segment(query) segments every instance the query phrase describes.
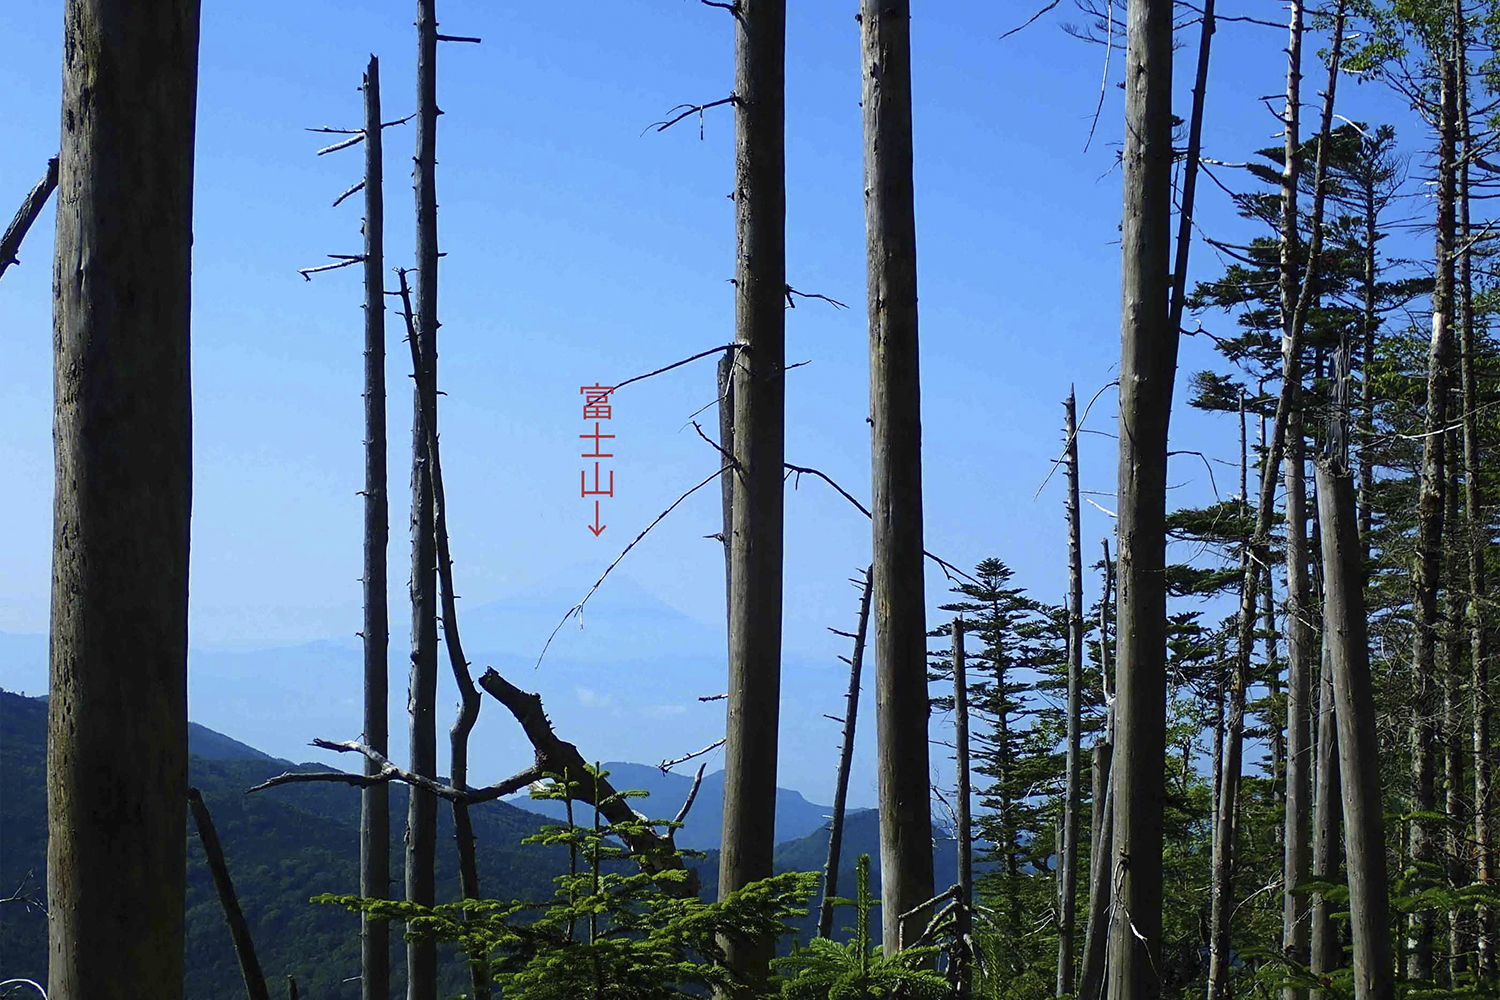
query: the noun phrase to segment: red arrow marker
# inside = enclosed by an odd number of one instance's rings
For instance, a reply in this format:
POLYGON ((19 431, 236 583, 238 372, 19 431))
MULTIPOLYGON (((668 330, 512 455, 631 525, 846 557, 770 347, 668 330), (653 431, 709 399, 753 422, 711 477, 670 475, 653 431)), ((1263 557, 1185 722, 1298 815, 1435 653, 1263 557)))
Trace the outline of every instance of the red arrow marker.
POLYGON ((593 525, 587 525, 588 528, 597 538, 607 526, 599 523, 600 511, 600 501, 595 500, 595 520, 593 525))

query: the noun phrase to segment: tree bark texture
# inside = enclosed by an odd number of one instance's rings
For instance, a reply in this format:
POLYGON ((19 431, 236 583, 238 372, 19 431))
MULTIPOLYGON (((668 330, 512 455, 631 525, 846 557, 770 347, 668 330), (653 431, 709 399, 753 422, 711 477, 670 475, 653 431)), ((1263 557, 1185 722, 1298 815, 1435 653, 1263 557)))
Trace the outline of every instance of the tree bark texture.
MULTIPOLYGON (((731 544, 730 658, 726 728, 723 828, 719 881, 720 898, 772 873, 775 813, 782 618, 785 383, 785 185, 784 120, 785 0, 741 0, 736 10, 735 93, 736 343, 743 346, 734 354, 734 529, 731 544)), ((729 965, 754 986, 765 980, 772 942, 724 940, 729 965)))
POLYGON ((62 114, 54 272, 54 418, 55 478, 50 640, 47 777, 48 995, 56 1000, 180 1000, 183 994, 187 795, 187 616, 192 466, 190 364, 191 254, 199 15, 197 0, 169 0, 145 6, 110 0, 69 0, 64 6, 62 114))
POLYGON ((1083 615, 1081 542, 1079 500, 1079 479, 1075 396, 1072 390, 1065 403, 1065 424, 1067 480, 1068 563, 1069 581, 1068 608, 1068 682, 1063 825, 1059 863, 1060 891, 1056 993, 1059 997, 1072 994, 1074 983, 1081 771, 1080 741, 1081 735, 1083 615))
POLYGON ((881 855, 883 942, 888 955, 900 947, 900 915, 933 898, 928 732, 916 249, 913 181, 910 0, 861 0, 860 20, 872 438, 873 585, 876 626, 876 696, 881 855))
POLYGON ((1373 686, 1370 672, 1361 544, 1358 535, 1353 484, 1348 473, 1320 459, 1316 471, 1324 566, 1324 626, 1328 634, 1328 669, 1332 670, 1348 870, 1356 1000, 1391 1000, 1395 994, 1389 920, 1388 886, 1373 686))
MULTIPOLYGON (((386 411, 383 222, 383 152, 378 58, 371 54, 363 81, 365 119, 364 230, 364 452, 365 464, 363 556, 363 722, 365 743, 382 754, 389 754, 388 681, 389 618, 387 597, 389 524, 386 411)), ((361 793, 360 894, 366 898, 388 899, 390 892, 390 828, 388 784, 367 786, 361 793)), ((366 912, 361 915, 361 1000, 388 1000, 390 973, 390 923, 366 912)), ((367 758, 364 773, 374 775, 379 768, 367 758)))

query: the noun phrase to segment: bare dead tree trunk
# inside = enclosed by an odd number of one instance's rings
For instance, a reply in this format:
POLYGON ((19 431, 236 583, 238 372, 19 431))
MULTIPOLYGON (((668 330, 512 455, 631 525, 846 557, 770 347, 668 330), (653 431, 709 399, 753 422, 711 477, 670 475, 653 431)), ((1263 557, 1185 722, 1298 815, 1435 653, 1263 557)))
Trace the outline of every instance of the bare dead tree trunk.
MULTIPOLYGON (((723 456, 734 456, 734 423, 733 368, 735 352, 726 350, 719 360, 716 371, 719 429, 719 445, 723 456)), ((723 546, 725 574, 726 636, 732 620, 732 559, 734 470, 725 469, 721 477, 722 528, 720 538, 723 546)), ((727 656, 733 657, 732 645, 728 645, 727 656)))
POLYGON ((59 158, 55 156, 49 159, 43 178, 27 195, 0 240, 0 278, 11 264, 19 263, 17 253, 22 242, 57 184, 59 171, 59 158))
MULTIPOLYGON (((381 754, 389 754, 388 675, 389 624, 387 590, 387 566, 389 529, 386 414, 383 225, 383 149, 378 58, 371 54, 363 82, 365 116, 364 231, 365 348, 364 353, 365 481, 364 491, 363 592, 364 741, 381 754)), ((366 898, 388 899, 390 892, 390 828, 388 784, 367 786, 361 793, 360 894, 366 898)), ((389 922, 365 912, 361 916, 361 1000, 388 1000, 390 971, 389 922)), ((366 758, 364 772, 373 776, 379 769, 366 758)))
MULTIPOLYGON (((1446 819, 1443 854, 1447 886, 1458 890, 1469 883, 1463 857, 1469 843, 1465 833, 1468 825, 1463 797, 1464 766, 1462 752, 1465 743, 1461 667, 1464 663, 1462 552, 1465 546, 1459 519, 1459 458, 1462 446, 1458 427, 1450 426, 1446 433, 1445 453, 1454 457, 1446 464, 1445 487, 1445 583, 1443 648, 1442 741, 1446 819)), ((1450 905, 1448 912, 1447 984, 1454 985, 1465 972, 1471 948, 1466 910, 1450 905)), ((1450 399, 1450 412, 1455 402, 1450 399)))
MULTIPOLYGON (((1285 496, 1287 591, 1287 670, 1285 788, 1283 852, 1283 953, 1302 966, 1309 962, 1310 933, 1307 894, 1295 887, 1307 880, 1310 866, 1313 749, 1311 743, 1312 677, 1315 634, 1312 624, 1315 614, 1308 574, 1306 490, 1304 479, 1304 437, 1300 386, 1292 387, 1297 400, 1289 416, 1284 468, 1285 496)), ((1283 989, 1283 1000, 1306 1000, 1307 989, 1290 986, 1283 989)))
POLYGON ((873 486, 872 492, 877 676, 876 693, 881 849, 883 944, 888 955, 900 948, 900 915, 933 897, 928 737, 916 254, 912 156, 910 0, 860 0, 865 211, 867 243, 873 486))
POLYGON ((1376 245, 1378 208, 1376 185, 1373 179, 1364 188, 1364 229, 1361 334, 1362 338, 1360 419, 1362 432, 1359 439, 1358 458, 1359 476, 1358 507, 1358 523, 1364 561, 1369 562, 1371 550, 1371 535, 1373 522, 1372 503, 1374 488, 1374 457, 1375 448, 1373 366, 1376 333, 1379 325, 1376 245))
POLYGON ((870 612, 872 569, 866 568, 852 654, 846 661, 851 669, 845 707, 844 725, 830 825, 830 836, 825 870, 823 898, 820 907, 817 936, 830 939, 832 933, 833 909, 832 899, 837 895, 837 888, 845 811, 857 718, 863 658, 870 612))
MULTIPOLYGON (((1323 632, 1323 667, 1321 672, 1317 738, 1317 762, 1314 793, 1314 827, 1312 849, 1312 876, 1319 881, 1338 883, 1342 850, 1341 827, 1341 788, 1338 755, 1337 719, 1329 647, 1330 629, 1325 625, 1323 632)), ((1342 965, 1342 948, 1333 916, 1335 906, 1324 893, 1313 893, 1310 920, 1310 968, 1316 974, 1327 974, 1342 965)), ((1314 1000, 1323 1000, 1325 992, 1318 989, 1312 993, 1314 1000)))
MULTIPOLYGON (((422 354, 420 370, 429 374, 426 387, 419 385, 414 390, 410 595, 412 604, 410 677, 408 694, 410 767, 417 775, 436 778, 436 736, 435 707, 437 680, 436 567, 432 481, 427 471, 430 458, 422 415, 427 408, 436 413, 436 400, 422 399, 424 391, 436 384, 438 275, 437 207, 435 185, 437 116, 436 87, 437 23, 434 0, 417 0, 417 119, 414 182, 416 205, 416 255, 418 267, 416 326, 422 354)), ((436 798, 423 788, 410 789, 406 839, 405 884, 407 901, 430 907, 435 901, 436 798)), ((433 941, 407 938, 408 1000, 436 1000, 437 959, 433 941)))
POLYGON ((957 875, 958 905, 955 911, 954 933, 956 944, 952 959, 950 973, 956 1000, 969 1000, 971 987, 970 952, 972 945, 971 915, 973 903, 971 799, 968 695, 964 641, 965 625, 961 616, 953 620, 953 649, 955 742, 956 748, 956 813, 957 875))
POLYGON ((1380 755, 1369 661, 1361 545, 1357 530, 1353 482, 1346 470, 1319 459, 1316 470, 1324 565, 1324 627, 1328 634, 1328 667, 1332 672, 1347 853, 1356 1000, 1392 1000, 1395 994, 1390 936, 1385 842, 1378 763, 1380 755))
POLYGON ((1174 330, 1180 330, 1186 295, 1189 254, 1192 236, 1196 183, 1200 163, 1201 139, 1212 39, 1216 29, 1215 0, 1203 0, 1201 16, 1197 63, 1189 121, 1188 142, 1185 150, 1170 303, 1170 324, 1174 330))
MULTIPOLYGON (((405 270, 398 272, 399 292, 403 304, 415 381, 422 408, 419 418, 426 446, 427 461, 425 469, 434 503, 435 543, 444 639, 460 699, 455 720, 450 729, 450 785, 461 792, 471 791, 467 781, 468 740, 480 710, 481 699, 470 672, 470 665, 463 650, 456 606, 446 500, 439 440, 435 430, 437 389, 432 371, 422 368, 422 359, 428 352, 415 322, 405 270)), ((480 899, 474 836, 468 800, 453 797, 452 801, 460 880, 460 891, 462 899, 480 899)), ((483 965, 470 964, 471 982, 476 999, 490 993, 487 971, 483 965)))
MULTIPOLYGON (((1489 670, 1489 626, 1486 618, 1487 588, 1485 549, 1488 542, 1481 479, 1482 473, 1478 422, 1479 392, 1475 368, 1477 345, 1473 311, 1469 171, 1469 157, 1474 154, 1468 96, 1467 43, 1461 38, 1457 49, 1458 115, 1463 154, 1458 160, 1458 189, 1460 333, 1460 374, 1463 403, 1464 508, 1467 516, 1466 552, 1468 601, 1465 609, 1471 670, 1471 706, 1473 721, 1474 784, 1473 789, 1476 880, 1486 888, 1493 881, 1493 850, 1490 818, 1491 800, 1491 772, 1489 670)), ((1494 916, 1492 908, 1479 906, 1475 930, 1478 972, 1485 977, 1495 973, 1494 916)), ((1466 30, 1460 18, 1459 31, 1466 30)))
POLYGON ((1169 0, 1129 0, 1127 29, 1122 256, 1122 316, 1119 408, 1118 538, 1119 548, 1115 785, 1113 847, 1115 893, 1109 955, 1111 1000, 1149 1000, 1160 994, 1160 978, 1166 652, 1165 515, 1168 428, 1179 332, 1170 326, 1168 300, 1173 143, 1171 134, 1172 6, 1169 0))
MULTIPOLYGON (((1412 817, 1409 838, 1410 862, 1421 878, 1434 875, 1438 866, 1437 831, 1431 821, 1422 816, 1436 810, 1435 774, 1436 718, 1438 708, 1436 649, 1438 626, 1438 590, 1443 568, 1442 552, 1446 406, 1451 348, 1456 90, 1453 60, 1445 55, 1441 61, 1441 98, 1436 243, 1435 250, 1436 274, 1432 300, 1432 335, 1430 344, 1415 561, 1412 570, 1416 619, 1412 658, 1413 707, 1410 721, 1412 817)), ((1430 908, 1413 911, 1408 918, 1407 976, 1425 980, 1432 976, 1435 915, 1430 908)))
POLYGON ((269 1000, 268 988, 255 949, 252 936, 237 897, 218 836, 211 817, 198 789, 189 787, 188 800, 191 812, 230 932, 234 949, 249 1000, 269 1000))
POLYGON ((192 466, 190 356, 191 249, 199 22, 198 0, 169 0, 144 6, 111 0, 68 0, 64 8, 63 120, 54 265, 55 478, 47 755, 48 995, 56 1000, 180 1000, 183 994, 187 795, 187 620, 192 466))
POLYGON ((1082 567, 1079 504, 1079 481, 1075 395, 1071 389, 1065 404, 1065 432, 1066 440, 1069 591, 1068 600, 1068 689, 1066 762, 1062 844, 1059 862, 1061 883, 1058 929, 1059 936, 1056 992, 1059 997, 1072 994, 1074 985, 1076 902, 1079 840, 1081 763, 1080 752, 1083 622, 1082 567))
MULTIPOLYGON (((1310 227, 1311 233, 1303 279, 1292 300, 1283 335, 1283 382, 1263 464, 1255 528, 1241 594, 1235 688, 1231 693, 1231 717, 1225 752, 1224 801, 1220 803, 1215 849, 1215 886, 1209 990, 1210 1000, 1227 996, 1229 964, 1228 937, 1231 912, 1232 820, 1237 811, 1238 771, 1241 749, 1234 705, 1243 705, 1254 638, 1255 603, 1262 574, 1267 568, 1269 534, 1274 508, 1276 475, 1290 434, 1301 434, 1300 417, 1293 419, 1300 406, 1302 336, 1311 304, 1322 243, 1328 149, 1343 41, 1344 9, 1341 3, 1336 13, 1320 127, 1310 227)), ((1302 14, 1300 3, 1294 2, 1290 30, 1287 127, 1290 134, 1294 128, 1295 106, 1300 103, 1300 46, 1302 14)), ((1297 164, 1296 145, 1288 138, 1286 172, 1283 176, 1283 244, 1295 239, 1295 222, 1287 229, 1288 202, 1293 202, 1297 164)), ((1289 304, 1287 274, 1282 271, 1283 316, 1289 304)))
MULTIPOLYGON (((773 873, 782 612, 785 379, 784 369, 785 225, 784 106, 785 0, 740 0, 736 9, 736 278, 736 342, 745 346, 734 354, 734 453, 738 476, 733 501, 729 691, 726 727, 724 810, 719 898, 773 873)), ((765 980, 772 942, 724 940, 729 965, 754 987, 765 980)))
POLYGON ((1094 745, 1092 757, 1092 786, 1093 808, 1089 902, 1085 934, 1084 954, 1077 996, 1082 1000, 1100 1000, 1106 988, 1106 960, 1112 883, 1111 870, 1113 789, 1111 781, 1112 745, 1102 738, 1094 745))

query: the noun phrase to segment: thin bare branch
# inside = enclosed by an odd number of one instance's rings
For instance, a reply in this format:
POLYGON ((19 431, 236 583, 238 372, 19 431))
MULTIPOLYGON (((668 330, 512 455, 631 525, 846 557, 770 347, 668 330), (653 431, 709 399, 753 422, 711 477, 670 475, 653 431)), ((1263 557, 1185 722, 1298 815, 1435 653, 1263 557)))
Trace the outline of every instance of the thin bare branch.
POLYGON ((657 766, 664 774, 670 771, 673 767, 709 753, 723 746, 727 740, 722 738, 699 750, 695 751, 678 758, 672 759, 665 759, 657 766))
POLYGON ((311 274, 323 272, 350 266, 361 263, 366 259, 364 255, 328 255, 337 259, 335 263, 297 270, 306 280, 311 281, 311 274))
POLYGON ((0 241, 0 277, 10 265, 19 262, 16 255, 22 241, 42 209, 58 182, 59 164, 58 156, 49 159, 43 179, 28 193, 0 241))

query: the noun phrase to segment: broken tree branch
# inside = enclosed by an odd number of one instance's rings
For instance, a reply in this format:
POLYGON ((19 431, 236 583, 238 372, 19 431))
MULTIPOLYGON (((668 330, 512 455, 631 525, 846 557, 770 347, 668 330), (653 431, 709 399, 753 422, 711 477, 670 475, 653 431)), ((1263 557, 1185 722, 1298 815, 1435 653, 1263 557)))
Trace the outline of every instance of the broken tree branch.
POLYGON ((209 812, 198 788, 188 788, 188 801, 208 866, 211 872, 228 925, 249 1000, 270 1000, 264 976, 257 957, 248 924, 238 901, 219 840, 209 812))
MULTIPOLYGON (((685 871, 685 877, 665 880, 658 884, 665 893, 681 897, 697 896, 700 881, 696 872, 686 867, 671 838, 638 826, 642 819, 604 778, 592 783, 580 783, 575 789, 570 784, 569 793, 575 799, 597 807, 612 824, 630 824, 629 832, 620 831, 619 835, 644 869, 657 874, 670 871, 685 871)), ((479 686, 505 706, 521 726, 536 753, 536 767, 542 772, 553 775, 590 773, 590 768, 574 744, 564 741, 556 735, 538 694, 525 692, 511 684, 491 667, 479 678, 479 686)))
POLYGON ((17 253, 21 243, 57 184, 59 169, 59 159, 55 156, 49 159, 44 177, 31 191, 24 200, 0 241, 0 277, 11 264, 18 263, 17 253))
MULTIPOLYGON (((738 102, 738 95, 732 94, 725 98, 699 105, 680 104, 672 108, 667 112, 668 116, 673 116, 676 111, 680 113, 663 121, 654 122, 646 127, 641 134, 653 130, 661 132, 684 119, 696 113, 700 115, 708 109, 727 104, 734 104, 738 102)), ((702 138, 702 127, 700 119, 700 138, 702 138)))
POLYGON ((661 761, 658 767, 664 774, 668 772, 675 766, 711 752, 725 744, 726 740, 722 738, 705 747, 679 758, 661 761))
POLYGON ((362 255, 328 255, 337 258, 335 263, 297 270, 299 274, 303 276, 305 280, 310 282, 312 274, 328 271, 350 266, 364 262, 366 258, 362 255))

